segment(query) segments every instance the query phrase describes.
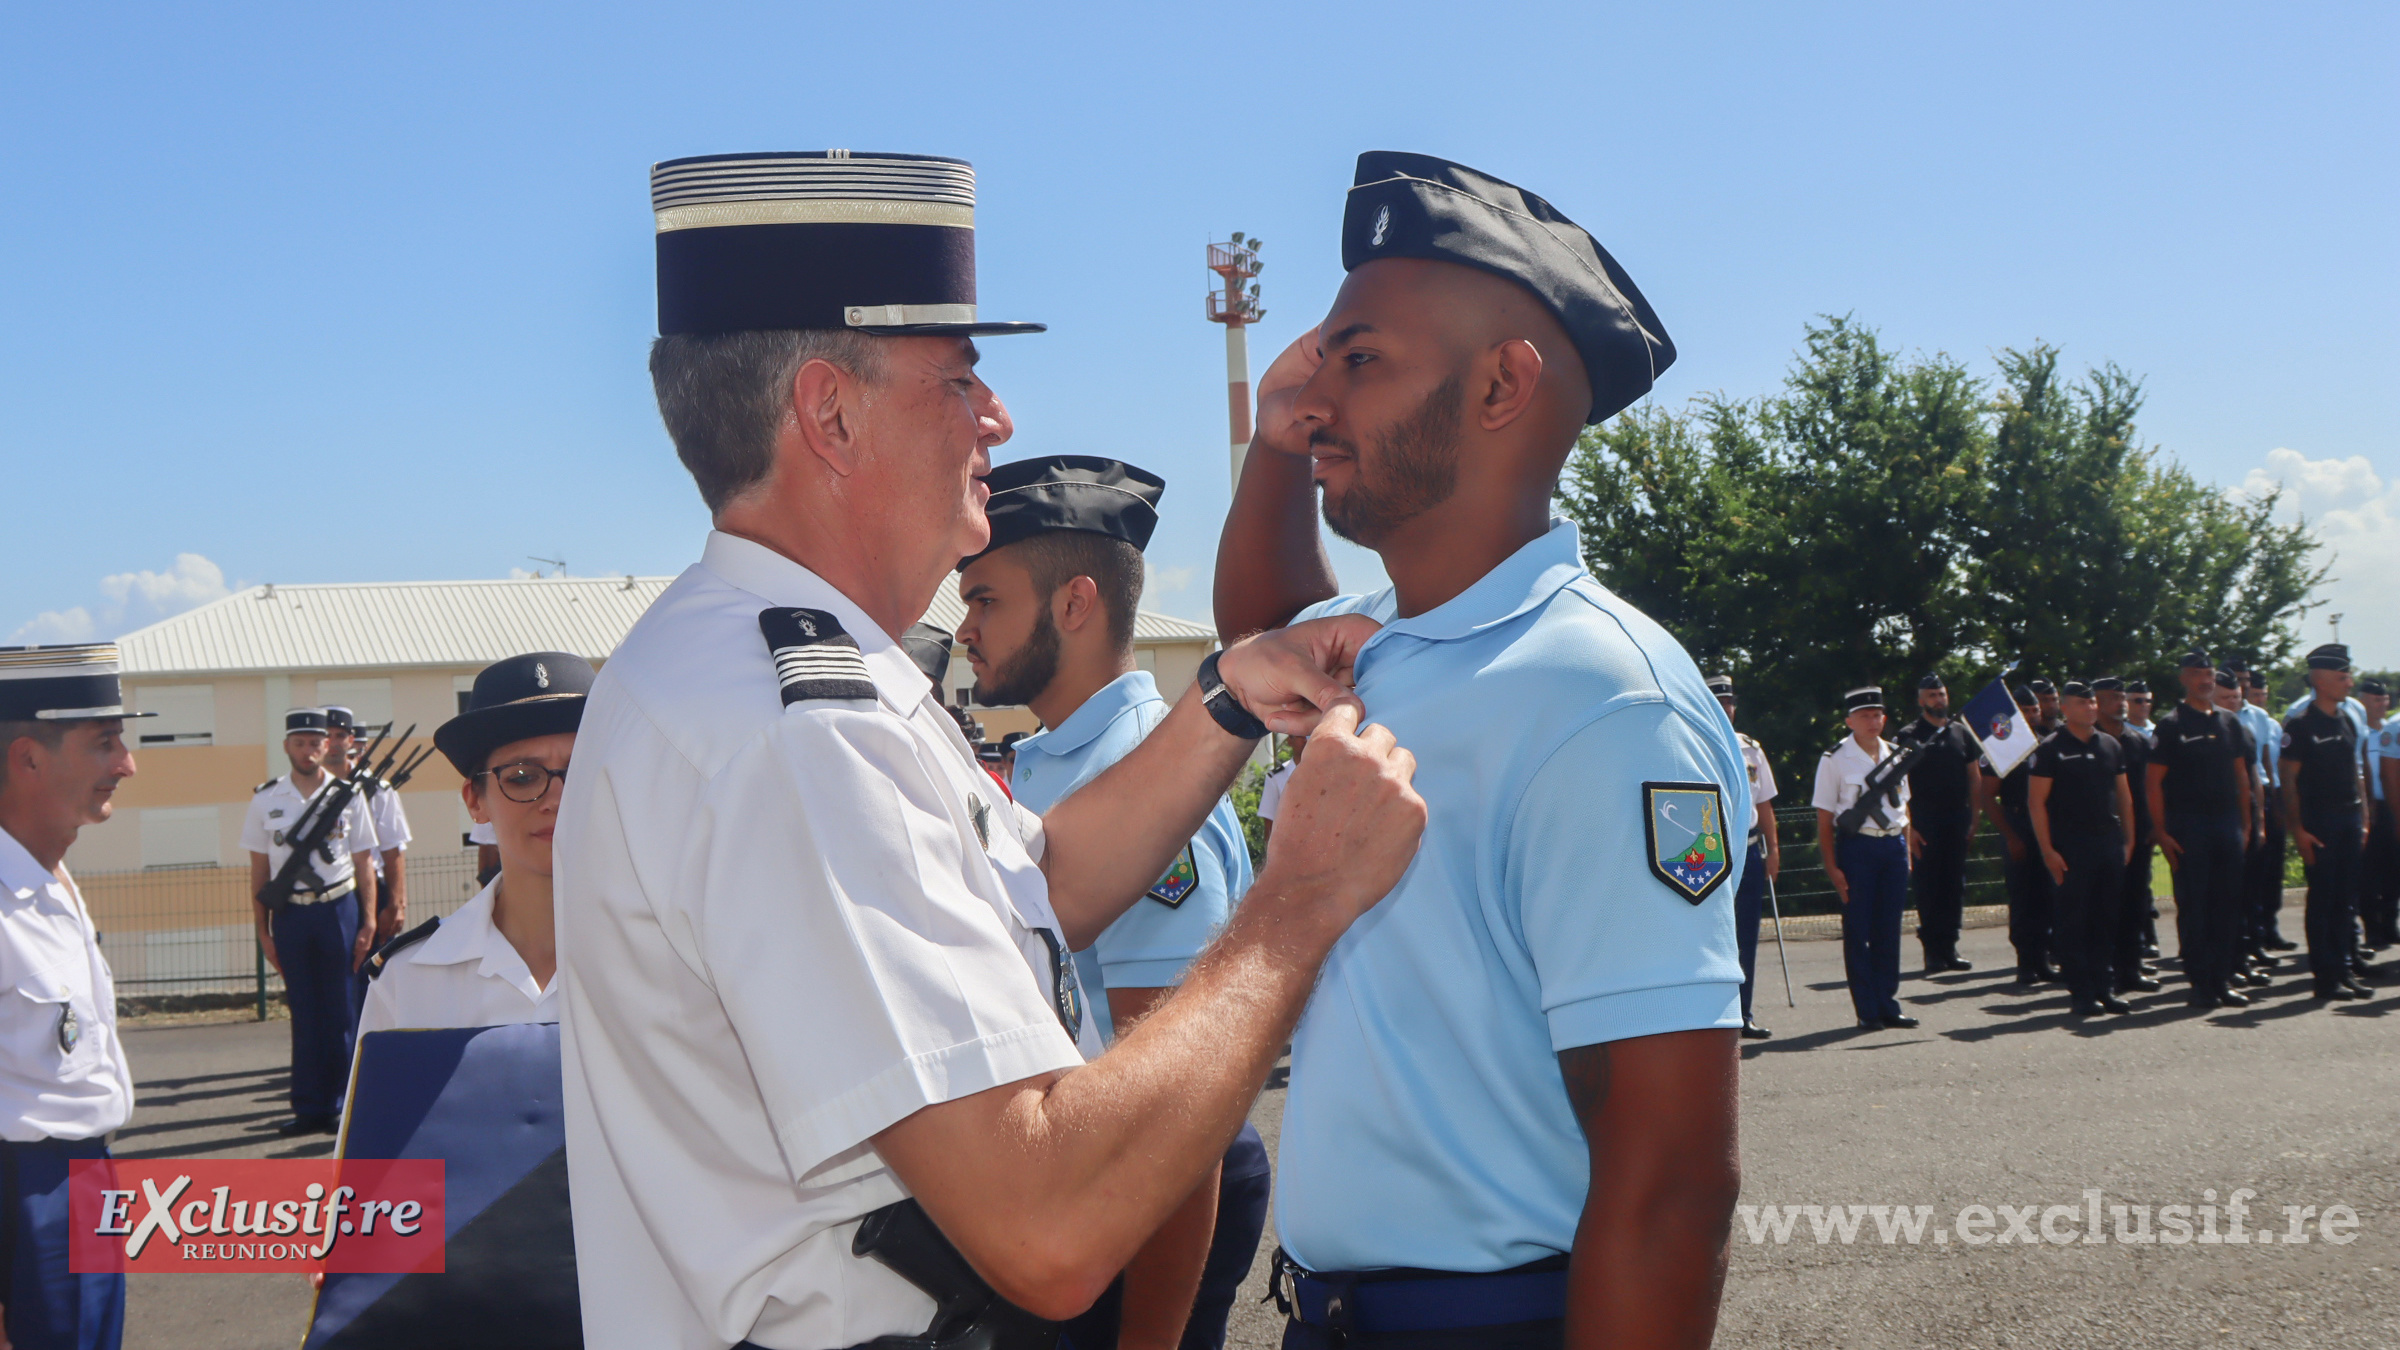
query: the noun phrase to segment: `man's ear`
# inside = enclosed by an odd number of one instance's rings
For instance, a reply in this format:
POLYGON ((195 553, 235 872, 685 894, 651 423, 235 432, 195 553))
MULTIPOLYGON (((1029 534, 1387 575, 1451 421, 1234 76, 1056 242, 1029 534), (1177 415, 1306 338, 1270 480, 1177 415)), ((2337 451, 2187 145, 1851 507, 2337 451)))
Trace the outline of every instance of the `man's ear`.
POLYGON ((1078 632, 1099 616, 1096 584, 1090 576, 1077 575, 1053 594, 1053 622, 1064 632, 1078 632))
POLYGON ((1478 426, 1484 431, 1497 431, 1516 421, 1533 406, 1545 366, 1544 358, 1531 341, 1514 337, 1489 350, 1483 364, 1481 387, 1477 392, 1475 411, 1478 426))
MULTIPOLYGON (((822 359, 813 358, 803 363, 793 376, 790 407, 781 431, 797 439, 797 447, 814 456, 837 474, 846 477, 856 469, 862 452, 859 440, 860 385, 849 373, 822 359)), ((785 435, 778 434, 778 459, 785 451, 785 435)))

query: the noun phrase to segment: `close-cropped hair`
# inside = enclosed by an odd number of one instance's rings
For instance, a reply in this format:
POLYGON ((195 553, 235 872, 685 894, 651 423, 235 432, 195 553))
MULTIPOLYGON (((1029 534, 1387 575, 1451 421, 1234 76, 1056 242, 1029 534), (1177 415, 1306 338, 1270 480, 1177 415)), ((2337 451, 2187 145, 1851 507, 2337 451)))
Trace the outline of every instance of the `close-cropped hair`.
POLYGON ((51 720, 0 720, 0 786, 5 786, 9 771, 4 752, 20 738, 31 738, 54 752, 63 744, 67 726, 67 722, 51 720))
POLYGON ((1077 575, 1093 578, 1112 646, 1121 653, 1132 649, 1136 611, 1144 589, 1145 566, 1142 552, 1126 541, 1087 531, 1051 530, 1028 537, 1015 545, 1038 595, 1045 603, 1077 575))
POLYGON ((692 474, 708 509, 715 513, 766 479, 771 472, 776 432, 790 409, 792 380, 807 361, 821 358, 869 386, 882 382, 886 355, 874 336, 846 330, 794 329, 661 336, 653 344, 649 363, 660 414, 680 460, 692 474))

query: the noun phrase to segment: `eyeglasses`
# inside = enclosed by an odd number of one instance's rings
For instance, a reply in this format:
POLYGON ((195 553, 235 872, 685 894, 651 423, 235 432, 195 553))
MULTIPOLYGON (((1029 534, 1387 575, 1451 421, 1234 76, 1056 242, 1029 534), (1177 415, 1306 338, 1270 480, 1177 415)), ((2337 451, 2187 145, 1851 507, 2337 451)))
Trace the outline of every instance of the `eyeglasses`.
POLYGON ((527 805, 541 801, 547 794, 553 780, 563 781, 567 775, 566 769, 552 770, 538 763, 518 762, 482 771, 477 777, 490 776, 503 795, 515 802, 527 805))

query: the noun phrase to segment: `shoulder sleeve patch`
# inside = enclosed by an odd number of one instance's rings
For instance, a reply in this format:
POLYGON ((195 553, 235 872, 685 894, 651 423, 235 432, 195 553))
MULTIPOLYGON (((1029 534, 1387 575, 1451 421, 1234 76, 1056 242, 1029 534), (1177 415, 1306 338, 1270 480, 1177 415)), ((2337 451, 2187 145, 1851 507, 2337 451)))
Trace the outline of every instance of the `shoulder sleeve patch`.
POLYGON ((371 981, 383 973, 390 961, 408 948, 423 942, 437 931, 441 921, 438 915, 391 939, 371 954, 364 964, 365 973, 371 981))
POLYGON ((1731 854, 1725 831, 1722 790, 1712 782, 1645 782, 1641 786, 1649 869, 1679 897, 1697 906, 1719 887, 1730 872, 1731 854))
POLYGON ((834 615, 804 608, 770 608, 760 612, 759 625, 776 669, 784 706, 807 700, 873 700, 877 693, 855 639, 848 635, 834 615))

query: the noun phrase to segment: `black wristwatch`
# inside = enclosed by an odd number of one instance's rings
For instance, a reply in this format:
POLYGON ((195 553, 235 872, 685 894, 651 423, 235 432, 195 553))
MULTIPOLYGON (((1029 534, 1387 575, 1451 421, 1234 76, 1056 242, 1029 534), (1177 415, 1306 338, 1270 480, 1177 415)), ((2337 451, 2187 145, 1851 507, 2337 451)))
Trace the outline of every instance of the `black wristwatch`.
POLYGON ((1208 654, 1200 664, 1196 678, 1205 707, 1218 725, 1230 734, 1246 740, 1257 740, 1269 734, 1266 725, 1249 711, 1219 677, 1217 669, 1222 650, 1208 654))

